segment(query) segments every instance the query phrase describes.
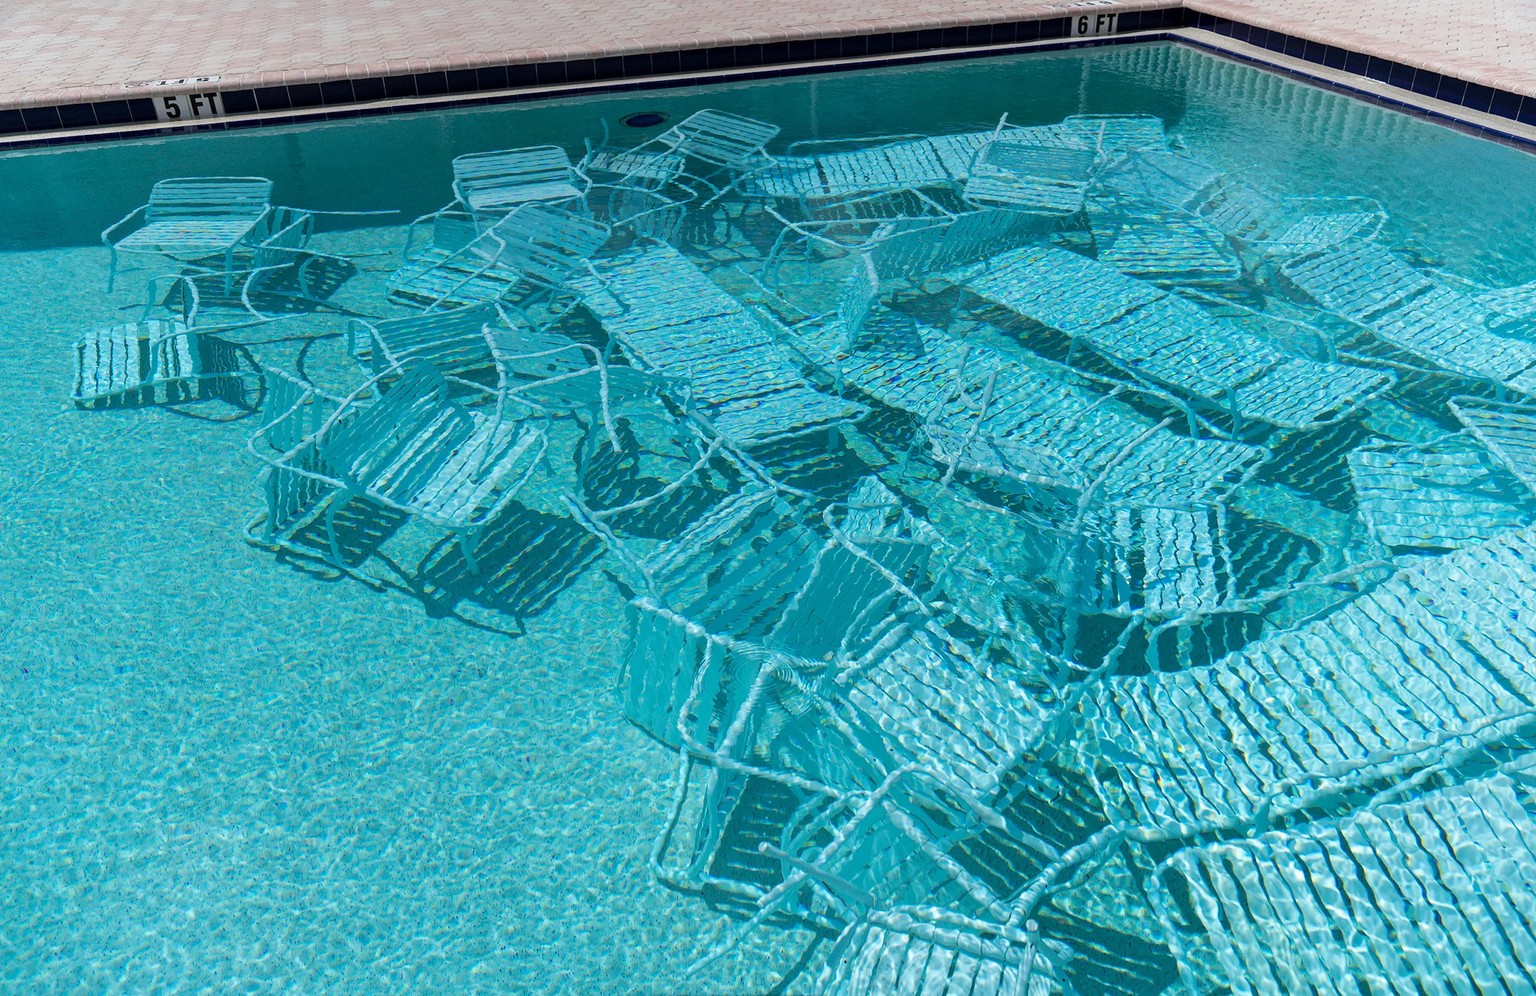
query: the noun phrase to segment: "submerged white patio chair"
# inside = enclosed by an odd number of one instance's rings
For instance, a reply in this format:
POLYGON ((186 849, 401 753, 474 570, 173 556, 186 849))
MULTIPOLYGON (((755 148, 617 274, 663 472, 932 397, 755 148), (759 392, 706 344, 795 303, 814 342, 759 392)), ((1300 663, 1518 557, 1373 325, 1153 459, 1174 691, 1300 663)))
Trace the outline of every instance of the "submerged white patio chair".
POLYGON ((446 241, 442 236, 449 230, 441 213, 434 218, 434 244, 407 254, 407 262, 388 278, 388 294, 393 301, 427 310, 445 310, 541 294, 554 295, 609 240, 610 227, 561 209, 541 204, 524 203, 466 242, 446 241))
POLYGON ((743 169, 767 157, 765 147, 780 131, 779 126, 732 113, 710 109, 695 112, 651 140, 691 159, 696 159, 730 169, 743 169))
MULTIPOLYGON (((480 570, 475 557, 478 534, 515 496, 541 466, 548 441, 534 420, 517 417, 522 409, 510 402, 497 404, 491 411, 474 411, 449 399, 445 380, 426 362, 411 358, 383 393, 385 376, 373 378, 348 397, 313 434, 310 441, 318 466, 279 464, 292 473, 311 478, 336 490, 326 515, 332 551, 337 566, 347 569, 337 544, 334 517, 345 500, 354 496, 426 521, 454 534, 471 573, 480 570)), ((311 446, 299 445, 292 452, 309 452, 311 446)))
POLYGON ((1098 156, 1092 149, 1059 145, 1039 145, 1003 137, 979 149, 964 186, 964 199, 976 207, 997 207, 1056 217, 1068 217, 1082 209, 1098 156))
POLYGON ((461 155, 453 160, 453 188, 458 203, 475 215, 498 216, 527 203, 543 203, 570 208, 584 196, 589 181, 563 148, 551 145, 461 155))
POLYGON ((115 403, 143 404, 189 399, 203 377, 208 376, 202 357, 200 334, 178 321, 149 320, 94 329, 76 344, 76 376, 71 398, 79 408, 115 403))
POLYGON ((153 185, 148 203, 132 212, 102 232, 101 239, 110 252, 108 292, 112 291, 120 253, 164 255, 183 261, 198 261, 221 256, 224 271, 234 274, 237 252, 266 236, 273 181, 258 177, 188 177, 162 180, 153 185))
POLYGON ((478 370, 490 370, 493 360, 483 332, 485 325, 500 323, 501 317, 492 305, 477 304, 446 311, 434 311, 402 318, 379 320, 353 319, 349 329, 349 344, 352 355, 374 375, 384 375, 392 369, 403 370, 407 360, 416 359, 427 362, 446 378, 453 380, 478 370))
MULTIPOLYGON (((1346 817, 1182 850, 1160 864, 1154 887, 1171 945, 1183 953, 1191 934, 1204 929, 1229 990, 1242 996, 1289 996, 1300 993, 1515 993, 1536 991, 1536 859, 1531 780, 1528 759, 1501 773, 1433 791, 1414 799, 1375 804, 1346 817), (1187 927, 1173 919, 1180 909, 1187 927)), ((1191 992, 1198 991, 1193 976, 1185 974, 1191 992)))
POLYGON ((632 150, 632 154, 657 152, 670 153, 682 157, 692 177, 714 192, 706 205, 716 201, 750 173, 772 163, 765 146, 780 132, 780 126, 712 108, 696 112, 632 150))
POLYGON ((235 271, 188 267, 179 272, 150 280, 148 308, 163 304, 173 310, 188 326, 202 331, 237 328, 277 321, 323 310, 344 311, 329 300, 340 276, 349 275, 354 255, 318 251, 309 244, 314 233, 316 214, 332 214, 274 206, 266 223, 270 233, 252 244, 235 271))

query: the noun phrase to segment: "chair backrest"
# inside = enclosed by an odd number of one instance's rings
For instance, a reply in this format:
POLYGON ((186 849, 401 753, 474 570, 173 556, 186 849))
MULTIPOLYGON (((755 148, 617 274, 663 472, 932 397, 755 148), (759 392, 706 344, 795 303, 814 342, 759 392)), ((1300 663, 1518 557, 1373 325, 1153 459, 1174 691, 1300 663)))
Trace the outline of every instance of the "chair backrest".
POLYGON ((682 154, 724 166, 739 165, 752 156, 763 152, 765 147, 781 130, 779 126, 719 110, 707 109, 696 112, 659 136, 658 140, 670 146, 682 154))
POLYGON ((608 194, 605 205, 607 222, 614 226, 628 226, 639 236, 670 242, 677 240, 686 216, 686 202, 672 198, 658 190, 622 185, 606 187, 608 194))
POLYGON ((933 269, 940 270, 976 261, 1006 250, 1038 234, 1041 222, 1029 214, 1009 210, 982 209, 961 214, 944 231, 933 258, 933 269))
POLYGON ((454 190, 460 201, 469 204, 476 191, 570 181, 575 174, 568 152, 558 146, 548 145, 462 155, 453 160, 454 190))
POLYGON ((272 234, 258 243, 253 252, 253 268, 288 265, 302 262, 298 252, 306 246, 313 232, 314 217, 311 213, 291 208, 282 207, 274 209, 271 225, 272 234))
POLYGON ((1164 123, 1161 118, 1147 114, 1082 114, 1067 117, 1059 124, 1061 129, 1103 153, 1113 153, 1137 149, 1166 147, 1167 139, 1164 123))
POLYGON ((1196 213, 1224 235, 1235 238, 1261 240, 1276 234, 1286 215, 1285 205, 1278 199, 1241 182, 1227 181, 1214 184, 1195 207, 1196 213))
POLYGON ((897 230, 893 227, 878 235, 865 255, 881 280, 901 279, 922 280, 934 271, 933 262, 943 236, 943 229, 934 224, 897 230))
POLYGON ((489 228, 475 243, 476 253, 518 271, 525 281, 551 289, 563 286, 570 275, 606 243, 611 233, 608 226, 560 209, 530 203, 517 209, 489 228))
POLYGON ((339 413, 315 439, 319 451, 340 476, 365 489, 387 468, 402 446, 419 436, 432 422, 441 417, 448 406, 446 381, 430 364, 420 360, 407 360, 401 367, 402 375, 389 390, 372 403, 361 404, 355 394, 345 407, 350 411, 339 413))
POLYGON ((1164 149, 1138 149, 1120 154, 1100 168, 1096 176, 1100 192, 1107 192, 1122 201, 1146 201, 1186 209, 1195 209, 1205 201, 1214 189, 1222 183, 1225 173, 1189 154, 1168 151, 1164 149))
POLYGON ((749 489, 730 496, 675 537, 662 543, 645 558, 643 567, 650 574, 666 602, 673 607, 681 607, 701 597, 712 584, 741 572, 741 562, 756 555, 753 540, 762 536, 806 532, 796 524, 789 508, 771 490, 749 489))
POLYGON ((978 165, 1007 173, 1021 178, 1075 184, 1086 183, 1096 159, 1095 153, 1088 149, 1034 144, 1007 140, 989 142, 977 155, 978 165))
POLYGON ((837 314, 844 331, 841 346, 846 351, 850 351, 861 335, 868 314, 878 300, 879 286, 879 274, 874 262, 866 255, 862 255, 855 269, 844 283, 838 298, 837 314))
POLYGON ((272 447, 281 452, 286 452, 294 448, 315 432, 332 410, 320 397, 313 386, 281 368, 263 366, 266 393, 261 419, 260 429, 272 447))
POLYGON ((472 306, 443 312, 430 312, 404 318, 379 321, 369 326, 375 346, 369 360, 374 370, 380 373, 411 358, 424 360, 445 375, 491 365, 491 356, 482 331, 485 324, 499 321, 496 312, 489 306, 472 306))
POLYGON ((260 177, 190 177, 168 179, 157 182, 152 189, 146 213, 146 220, 151 222, 163 219, 200 217, 257 218, 269 209, 273 182, 260 177))
POLYGON ((683 157, 673 153, 650 150, 620 149, 600 147, 589 150, 581 164, 581 170, 595 183, 642 183, 663 184, 669 182, 682 173, 686 165, 683 157))
POLYGON ((912 607, 906 595, 892 581, 892 576, 910 585, 926 566, 932 549, 904 538, 876 538, 859 543, 859 553, 841 545, 827 546, 817 555, 817 569, 812 571, 780 617, 768 639, 773 646, 813 661, 846 645, 860 646, 872 633, 912 607), (891 573, 880 571, 872 561, 891 573))

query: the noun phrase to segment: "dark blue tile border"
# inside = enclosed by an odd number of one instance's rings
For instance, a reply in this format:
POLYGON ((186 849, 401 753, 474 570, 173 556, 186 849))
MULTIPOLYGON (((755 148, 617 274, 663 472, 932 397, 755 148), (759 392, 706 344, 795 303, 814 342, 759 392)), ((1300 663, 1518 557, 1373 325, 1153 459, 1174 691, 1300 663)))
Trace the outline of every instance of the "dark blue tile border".
MULTIPOLYGON (((678 85, 679 81, 660 77, 689 73, 689 83, 708 83, 992 55, 1021 51, 1003 46, 1030 44, 1034 50, 1119 44, 1125 34, 1194 27, 1312 63, 1363 76, 1400 89, 1524 123, 1536 123, 1536 100, 1386 60, 1176 6, 1151 10, 1119 13, 1113 35, 1071 38, 1071 16, 812 40, 730 46, 534 64, 512 65, 223 91, 225 113, 236 114, 316 108, 324 111, 269 120, 221 121, 106 134, 59 136, 45 135, 68 128, 155 122, 155 104, 148 98, 0 111, 0 149, 27 145, 115 139, 198 130, 218 130, 401 112, 405 108, 364 106, 382 100, 453 96, 467 99, 433 102, 434 108, 545 98, 548 92, 517 93, 519 89, 583 84, 583 92, 605 92, 678 85), (878 61, 840 65, 833 60, 875 57, 878 61), (711 77, 712 71, 749 69, 730 77, 711 77), (977 46, 994 46, 987 52, 944 51, 977 46), (822 63, 775 69, 790 63, 822 63), (475 99, 469 95, 492 93, 495 97, 475 99)), ((1384 96, 1293 73, 1307 80, 1436 119, 1454 121, 1449 116, 1412 108, 1384 96)), ((1188 39, 1173 38, 1243 59, 1236 53, 1188 39)), ((1461 121, 1462 129, 1485 133, 1486 129, 1461 121)), ((1523 146, 1524 139, 1490 132, 1523 146)), ((1261 60, 1244 59, 1286 72, 1261 60)), ((1141 35, 1137 40, 1173 37, 1141 35)))
POLYGON ((99 102, 93 105, 94 115, 98 125, 113 125, 130 123, 133 119, 129 107, 128 101, 99 102))

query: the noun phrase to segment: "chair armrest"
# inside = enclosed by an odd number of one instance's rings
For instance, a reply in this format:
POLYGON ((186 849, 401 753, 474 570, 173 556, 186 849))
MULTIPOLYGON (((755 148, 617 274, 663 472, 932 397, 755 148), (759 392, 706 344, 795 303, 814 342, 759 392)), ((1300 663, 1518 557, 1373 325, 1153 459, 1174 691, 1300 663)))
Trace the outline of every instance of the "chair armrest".
POLYGON ((415 239, 418 226, 428 223, 435 223, 442 215, 452 210, 460 203, 456 200, 442 208, 419 217, 410 222, 407 227, 407 238, 401 254, 407 259, 415 239))
POLYGON ((106 229, 101 234, 101 240, 108 248, 112 248, 114 244, 111 240, 112 235, 120 228, 138 216, 144 215, 147 211, 149 205, 142 205, 129 213, 106 229))

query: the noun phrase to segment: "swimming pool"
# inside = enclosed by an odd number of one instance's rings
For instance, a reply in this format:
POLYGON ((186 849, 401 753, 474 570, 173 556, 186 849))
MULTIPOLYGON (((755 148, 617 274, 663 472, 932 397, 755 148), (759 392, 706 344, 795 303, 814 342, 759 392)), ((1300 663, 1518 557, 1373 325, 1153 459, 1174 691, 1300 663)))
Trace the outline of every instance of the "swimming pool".
MULTIPOLYGON (((1493 890, 1485 868, 1529 868, 1510 848, 1530 800, 1526 774, 1489 771, 1517 755, 1530 695, 1522 416, 1525 283, 1536 278, 1530 156, 1176 45, 1156 44, 14 154, 0 158, 0 346, 7 371, 1 560, 10 646, 3 745, 12 773, 0 828, 5 906, 0 977, 21 987, 670 991, 810 991, 862 943, 875 971, 1061 972, 1082 992, 1295 983, 1287 935, 1327 950, 1329 896, 1372 959, 1397 925, 1379 892, 1328 892, 1323 872, 1363 839, 1411 870, 1451 859, 1424 831, 1420 855, 1392 827, 1441 828, 1472 886, 1493 890), (478 291, 493 260, 471 247, 500 209, 418 225, 406 264, 407 222, 450 201, 455 156, 527 146, 641 145, 707 108, 772 123, 779 131, 703 184, 668 175, 666 158, 593 166, 592 218, 619 231, 598 251, 577 251, 587 227, 554 213, 570 265, 524 311, 472 316, 450 361, 411 347, 412 315, 478 291), (141 319, 146 280, 179 266, 124 251, 110 295, 100 232, 176 176, 266 176, 276 204, 391 216, 321 216, 307 257, 270 247, 263 263, 312 258, 306 287, 287 266, 253 300, 282 320, 229 326, 244 305, 219 274, 198 278, 202 382, 162 385, 129 406, 110 362, 89 367, 108 403, 75 409, 83 344, 190 364, 185 340, 96 334, 141 319), (444 477, 371 474, 356 427, 370 409, 426 454, 448 422, 500 456, 453 509, 444 477), (779 913, 696 973, 687 966, 736 933, 764 895, 779 913), (1064 885, 1037 909, 1016 895, 1066 853, 1064 885), (375 499, 341 502, 325 489, 342 476, 375 499), (404 391, 353 394, 375 374, 404 391), (1301 876, 1325 898, 1280 894, 1301 876)), ((1443 927, 1454 943, 1380 970, 1454 973, 1456 944, 1489 944, 1476 978, 1500 978, 1522 899, 1443 927)), ((187 284, 157 294, 185 312, 187 284)))

